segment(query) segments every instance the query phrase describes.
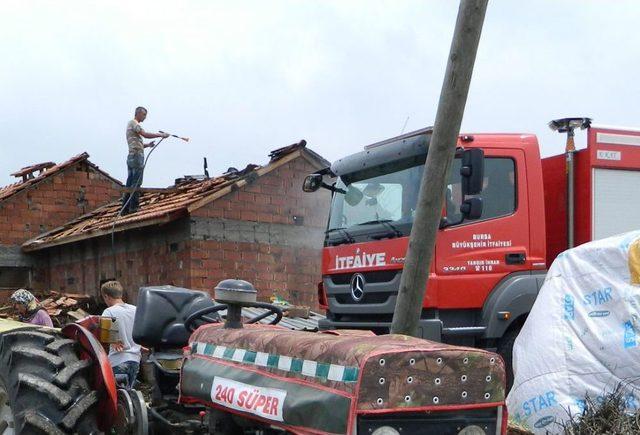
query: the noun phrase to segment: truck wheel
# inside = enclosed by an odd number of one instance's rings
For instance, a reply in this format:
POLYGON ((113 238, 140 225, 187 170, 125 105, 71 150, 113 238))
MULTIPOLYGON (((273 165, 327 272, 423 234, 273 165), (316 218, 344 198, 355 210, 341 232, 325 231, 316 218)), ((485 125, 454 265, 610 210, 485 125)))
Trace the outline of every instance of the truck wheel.
POLYGON ((74 341, 66 338, 56 331, 45 329, 25 329, 0 334, 0 433, 40 434, 57 435, 82 433, 87 434, 98 433, 95 408, 98 401, 98 393, 90 388, 88 368, 93 364, 90 360, 80 360, 76 353, 74 341))
POLYGON ((523 325, 521 325, 510 328, 505 333, 499 341, 497 351, 501 356, 505 363, 507 386, 506 392, 509 392, 513 384, 514 379, 513 364, 513 347, 516 339, 523 325))

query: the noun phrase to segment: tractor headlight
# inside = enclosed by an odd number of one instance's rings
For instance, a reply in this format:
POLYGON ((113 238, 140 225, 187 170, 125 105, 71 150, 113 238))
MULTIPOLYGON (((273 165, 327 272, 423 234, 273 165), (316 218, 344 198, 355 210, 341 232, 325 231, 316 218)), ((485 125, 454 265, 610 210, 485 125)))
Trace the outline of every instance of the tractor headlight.
POLYGON ((372 435, 400 435, 400 434, 397 430, 390 426, 383 426, 373 431, 372 435))
POLYGON ((470 425, 465 427, 457 433, 459 434, 457 435, 486 435, 486 433, 480 426, 474 425, 470 425))

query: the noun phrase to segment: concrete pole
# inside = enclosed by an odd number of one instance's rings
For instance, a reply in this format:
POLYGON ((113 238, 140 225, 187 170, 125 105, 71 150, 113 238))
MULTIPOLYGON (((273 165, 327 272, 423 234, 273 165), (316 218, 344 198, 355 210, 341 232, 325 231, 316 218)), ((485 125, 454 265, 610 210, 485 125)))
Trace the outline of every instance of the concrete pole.
POLYGON ((432 258, 442 210, 447 177, 455 151, 482 28, 488 0, 461 0, 444 80, 424 172, 421 182, 420 191, 399 291, 390 332, 415 336, 417 332, 430 265, 432 258))

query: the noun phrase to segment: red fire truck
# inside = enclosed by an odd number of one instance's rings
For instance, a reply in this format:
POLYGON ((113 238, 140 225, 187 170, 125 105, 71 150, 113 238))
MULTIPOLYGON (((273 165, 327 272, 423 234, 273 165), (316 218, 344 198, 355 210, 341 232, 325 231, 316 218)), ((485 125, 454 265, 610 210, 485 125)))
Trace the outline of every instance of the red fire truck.
MULTIPOLYGON (((537 137, 532 134, 464 134, 459 137, 458 150, 451 169, 419 327, 423 338, 455 344, 497 349, 510 368, 512 345, 536 298, 548 267, 555 257, 570 246, 640 228, 640 218, 634 198, 640 188, 640 129, 591 125, 588 118, 569 118, 549 123, 553 129, 568 133, 566 154, 541 159, 537 137), (588 128, 586 149, 573 150, 573 128, 588 128), (465 186, 471 173, 481 176, 478 195, 470 195, 465 186)), ((306 177, 304 189, 309 192, 324 187, 332 190, 332 201, 322 260, 323 279, 318 288, 319 300, 327 315, 320 329, 370 329, 377 333, 388 333, 394 309, 431 133, 427 128, 367 146, 363 151, 339 160, 324 170, 306 177)))

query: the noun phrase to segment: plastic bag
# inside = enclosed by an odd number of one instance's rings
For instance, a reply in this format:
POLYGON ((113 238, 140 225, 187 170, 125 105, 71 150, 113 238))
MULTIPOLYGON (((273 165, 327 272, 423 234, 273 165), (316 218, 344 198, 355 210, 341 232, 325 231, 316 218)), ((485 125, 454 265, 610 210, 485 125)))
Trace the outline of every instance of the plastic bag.
POLYGON ((536 433, 557 433, 562 431, 560 423, 583 411, 586 395, 598 402, 622 383, 625 403, 630 412, 636 411, 640 405, 640 391, 634 391, 640 384, 640 250, 640 230, 588 243, 560 254, 551 266, 537 299, 514 345, 513 358, 515 376, 514 385, 507 399, 508 412, 512 419, 536 433))

